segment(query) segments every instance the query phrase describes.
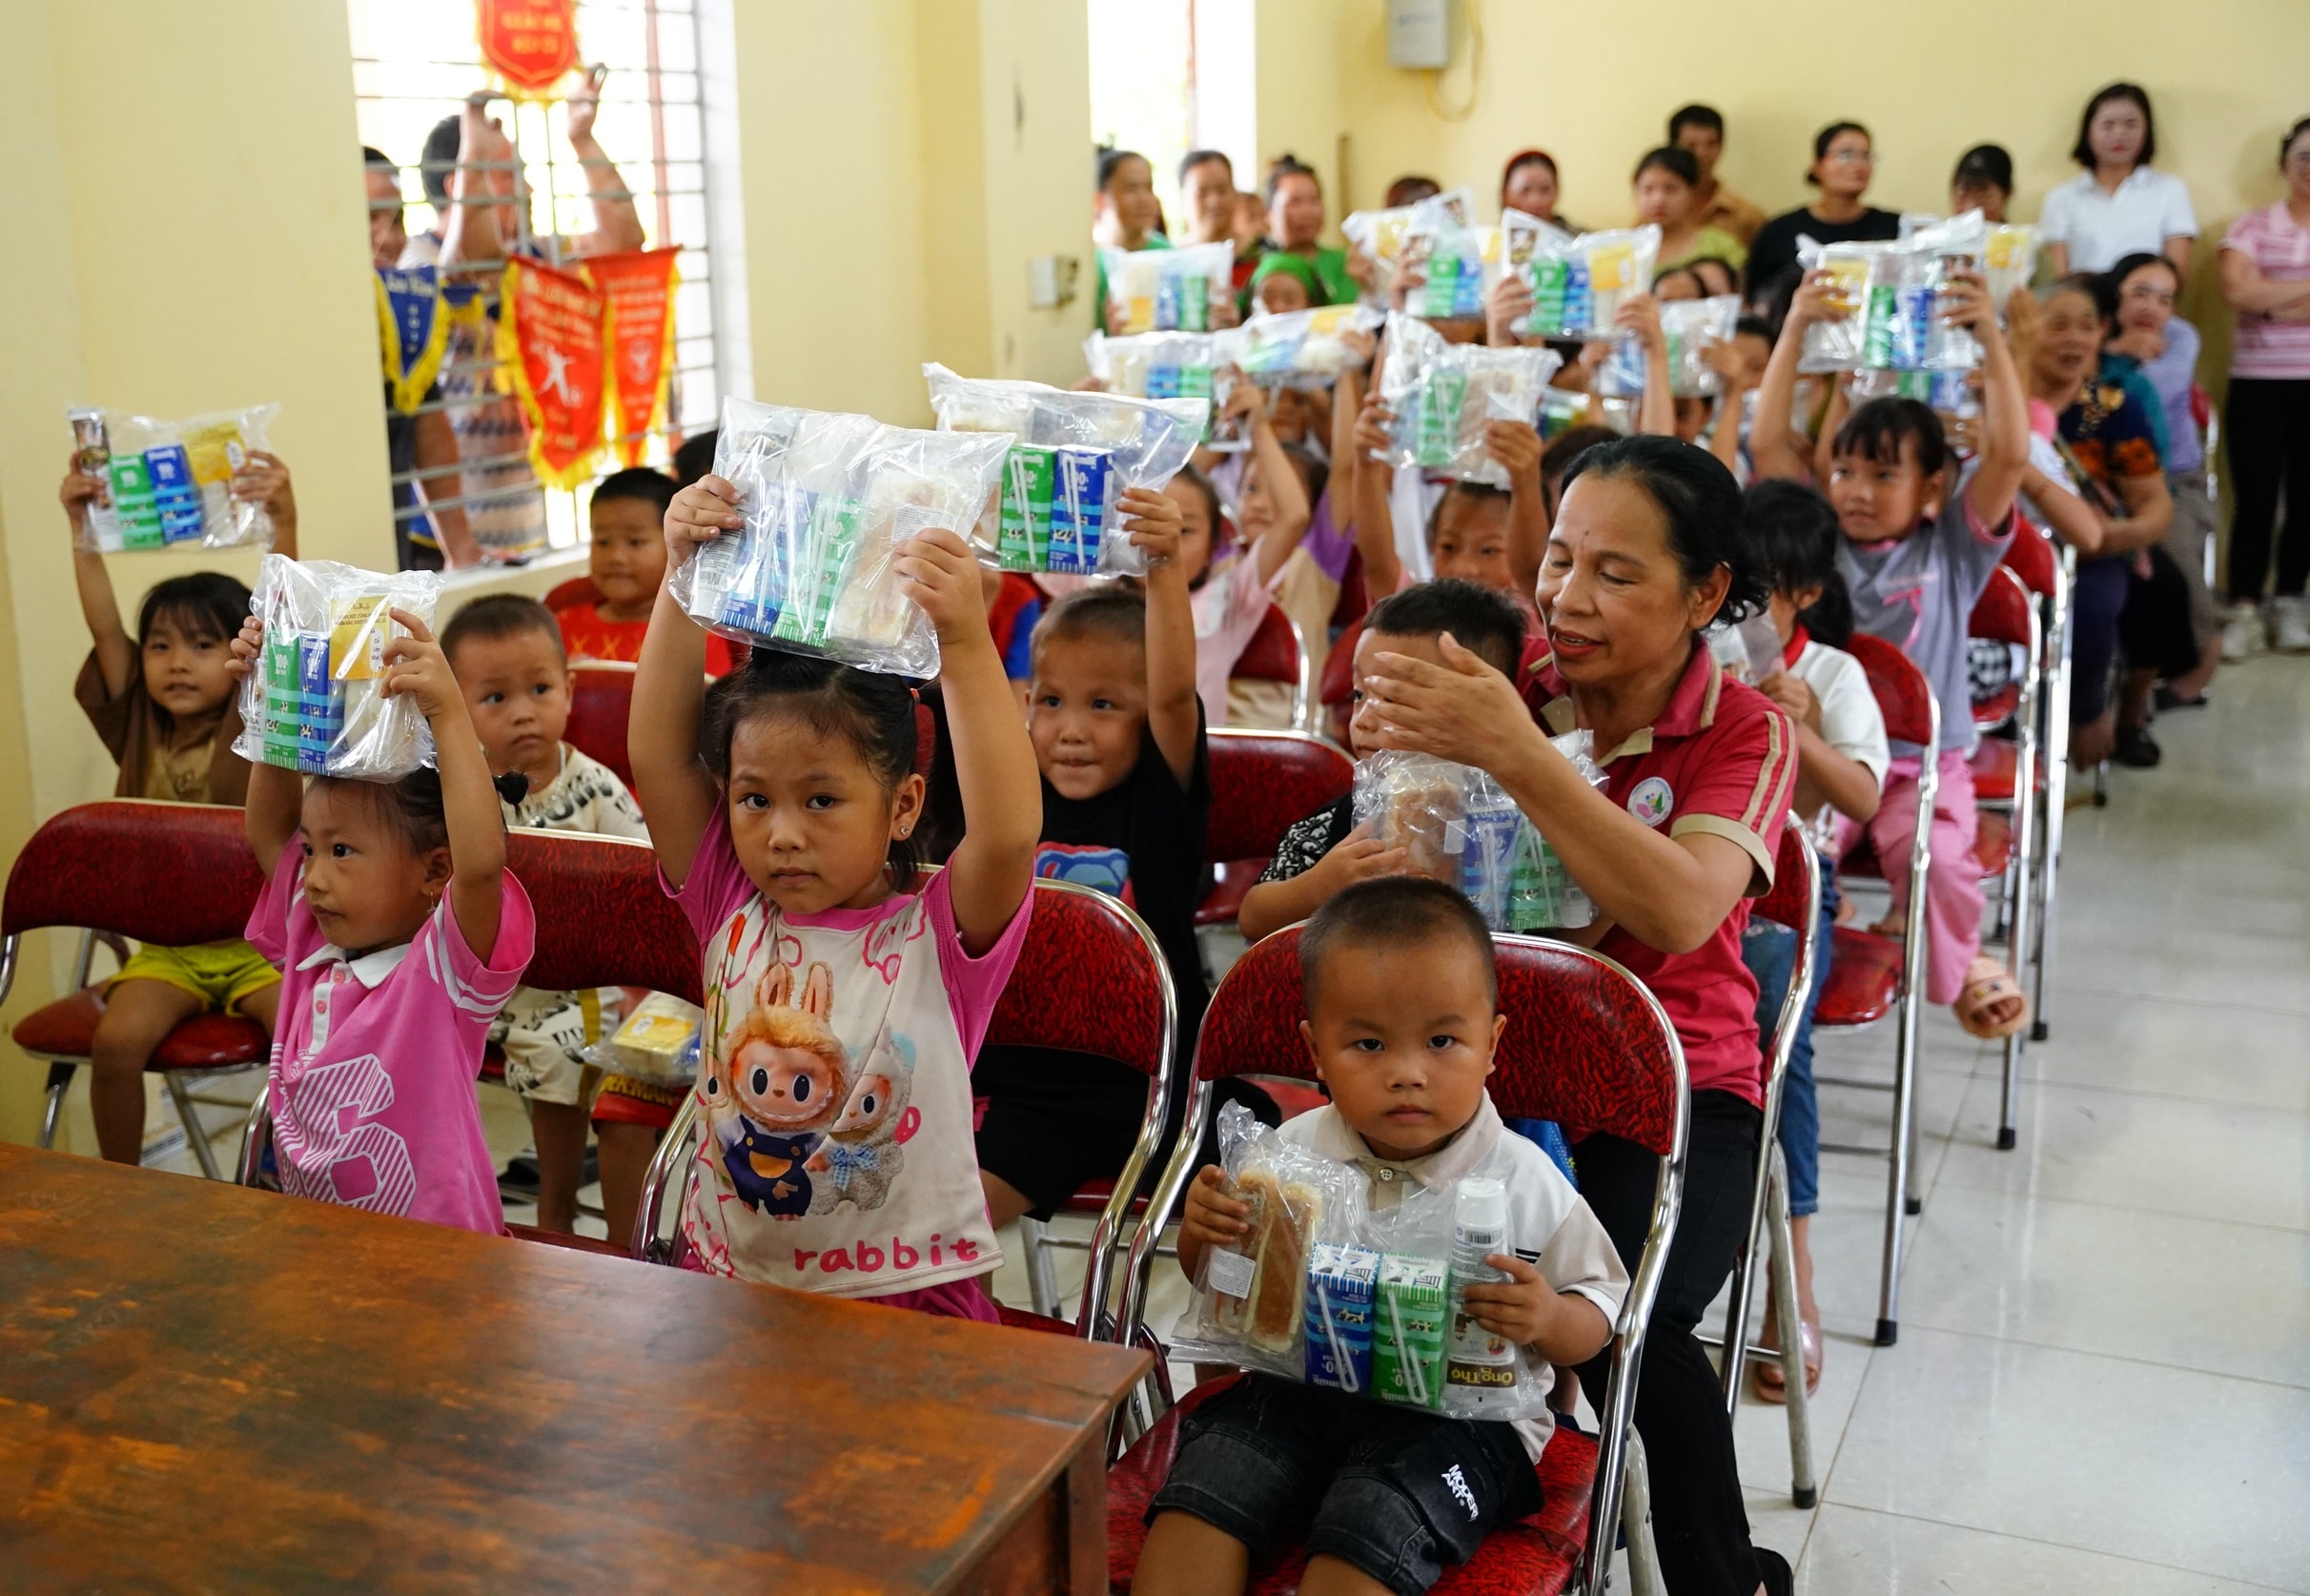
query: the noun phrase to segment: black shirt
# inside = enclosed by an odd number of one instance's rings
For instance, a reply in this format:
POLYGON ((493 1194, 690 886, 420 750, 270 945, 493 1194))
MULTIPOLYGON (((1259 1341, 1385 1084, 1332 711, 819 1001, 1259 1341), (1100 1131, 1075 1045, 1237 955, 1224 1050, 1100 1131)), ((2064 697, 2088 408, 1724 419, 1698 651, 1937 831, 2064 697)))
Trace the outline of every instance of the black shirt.
POLYGON ((1747 263, 1746 294, 1754 303, 1779 276, 1796 266, 1798 236, 1807 235, 1821 243, 1895 240, 1899 235, 1899 214, 1869 207, 1851 222, 1836 223, 1822 220, 1806 208, 1799 208, 1767 221, 1750 244, 1747 263))
POLYGON ((1203 854, 1210 797, 1207 739, 1199 724, 1192 779, 1182 788, 1150 729, 1144 732, 1139 756, 1130 775, 1114 787, 1086 799, 1069 799, 1042 782, 1044 826, 1035 868, 1038 876, 1071 880, 1126 898, 1153 932, 1170 968, 1178 1006, 1181 1057, 1188 1057, 1209 998, 1194 928, 1194 911, 1209 882, 1203 854))
POLYGON ((1259 877, 1259 884, 1288 880, 1306 872, 1348 837, 1355 826, 1353 794, 1294 824, 1282 837, 1274 857, 1259 877))

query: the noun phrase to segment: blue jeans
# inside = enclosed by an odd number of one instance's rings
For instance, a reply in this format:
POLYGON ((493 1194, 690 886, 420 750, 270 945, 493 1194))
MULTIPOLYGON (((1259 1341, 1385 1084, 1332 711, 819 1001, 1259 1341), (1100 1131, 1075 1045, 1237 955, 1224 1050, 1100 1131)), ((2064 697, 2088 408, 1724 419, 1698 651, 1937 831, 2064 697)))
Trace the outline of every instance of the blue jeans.
MULTIPOLYGON (((1785 1081, 1778 1137, 1788 1168, 1790 1217, 1808 1217, 1818 1209, 1819 1120, 1812 1069, 1812 1029, 1814 1013, 1829 974, 1835 897, 1830 867, 1824 866, 1824 903, 1818 935, 1815 979, 1798 1024, 1785 1081)), ((1744 936, 1742 956, 1760 985, 1756 1016, 1761 1045, 1772 1033, 1792 975, 1797 948, 1795 931, 1772 922, 1751 918, 1744 936)))

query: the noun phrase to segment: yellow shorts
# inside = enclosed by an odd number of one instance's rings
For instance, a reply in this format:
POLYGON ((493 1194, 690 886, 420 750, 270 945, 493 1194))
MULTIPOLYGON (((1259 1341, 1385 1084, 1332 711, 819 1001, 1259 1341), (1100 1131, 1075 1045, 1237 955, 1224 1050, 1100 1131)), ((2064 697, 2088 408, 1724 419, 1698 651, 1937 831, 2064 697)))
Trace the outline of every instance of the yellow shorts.
POLYGON ((124 964, 118 973, 106 983, 107 991, 123 981, 141 979, 162 982, 201 998, 211 1010, 235 1014, 248 998, 283 978, 245 939, 179 948, 142 945, 124 964))

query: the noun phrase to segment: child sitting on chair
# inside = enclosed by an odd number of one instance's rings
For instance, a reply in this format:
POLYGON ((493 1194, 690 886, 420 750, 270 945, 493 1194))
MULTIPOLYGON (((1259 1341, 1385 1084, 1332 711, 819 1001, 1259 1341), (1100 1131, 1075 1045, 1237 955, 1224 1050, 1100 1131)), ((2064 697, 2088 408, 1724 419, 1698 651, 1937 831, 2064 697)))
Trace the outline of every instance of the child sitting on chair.
MULTIPOLYGON (((527 780, 526 795, 502 807, 506 826, 648 840, 647 829, 632 797, 615 772, 562 740, 572 705, 569 675, 556 617, 535 599, 504 593, 482 598, 462 606, 442 631, 441 642, 494 776, 517 774, 527 780)), ((539 1187, 537 1223, 540 1230, 573 1234, 591 1097, 602 1077, 583 1054, 615 1028, 623 994, 615 988, 562 992, 522 988, 509 1001, 489 1034, 504 1053, 505 1083, 528 1111, 536 1148, 539 1187)), ((614 1182, 606 1155, 602 1175, 605 1188, 614 1182)), ((639 1159, 645 1169, 651 1147, 644 1145, 639 1159)))
MULTIPOLYGON (((65 477, 59 496, 74 532, 75 584, 93 645, 75 684, 74 696, 118 767, 115 797, 237 806, 245 801, 250 767, 232 747, 241 729, 230 645, 250 612, 251 590, 223 573, 203 572, 162 580, 144 593, 134 638, 124 628, 105 556, 81 543, 89 508, 107 493, 103 480, 72 471, 65 477)), ((107 984, 92 1044, 91 1108, 102 1157, 134 1165, 142 1156, 146 1107, 144 1072, 154 1051, 179 1024, 206 1013, 241 1013, 273 1032, 281 976, 245 939, 183 949, 142 946, 107 984)), ((257 451, 232 482, 235 500, 262 501, 273 520, 276 551, 296 557, 296 507, 288 469, 276 457, 257 451)))
MULTIPOLYGON (((613 472, 595 486, 588 504, 590 578, 596 596, 554 607, 567 659, 575 661, 637 664, 658 591, 667 571, 662 521, 678 488, 673 479, 654 469, 636 467, 613 472)), ((718 677, 730 671, 738 657, 727 640, 708 635, 706 673, 718 677)))
MULTIPOLYGON (((1554 1363, 1579 1364, 1605 1347, 1628 1280, 1605 1229, 1544 1152, 1504 1129, 1484 1087, 1503 1029, 1493 942, 1479 914, 1455 889, 1421 878, 1394 877, 1351 885, 1316 912, 1299 942, 1306 1019, 1299 1028, 1332 1103, 1286 1123, 1285 1141, 1364 1171, 1375 1206, 1398 1197, 1405 1182, 1442 1187, 1477 1171, 1504 1179, 1518 1251, 1487 1258, 1508 1279, 1465 1289, 1477 1322, 1554 1363)), ((1175 1463, 1149 1507, 1151 1526, 1132 1586, 1138 1596, 1244 1590, 1253 1560, 1278 1540, 1304 1534, 1309 1562, 1303 1590, 1420 1593, 1474 1553, 1489 1532, 1540 1509, 1534 1467, 1552 1432, 1552 1419, 1481 1422, 1400 1408, 1256 1373, 1185 1416, 1175 1463)), ((1248 1232, 1249 1206, 1230 1197, 1218 1168, 1205 1166, 1188 1190, 1178 1253, 1183 1272, 1196 1279, 1208 1249, 1232 1245, 1248 1232)))

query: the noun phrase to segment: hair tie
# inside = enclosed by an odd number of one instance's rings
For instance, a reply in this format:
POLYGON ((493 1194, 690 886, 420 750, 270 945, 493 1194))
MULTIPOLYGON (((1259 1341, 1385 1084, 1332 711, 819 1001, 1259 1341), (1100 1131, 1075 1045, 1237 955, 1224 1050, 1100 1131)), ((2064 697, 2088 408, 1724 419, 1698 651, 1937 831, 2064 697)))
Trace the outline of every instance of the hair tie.
POLYGON ((506 804, 519 807, 530 790, 530 782, 526 775, 519 772, 511 772, 493 778, 493 785, 501 800, 506 804))

